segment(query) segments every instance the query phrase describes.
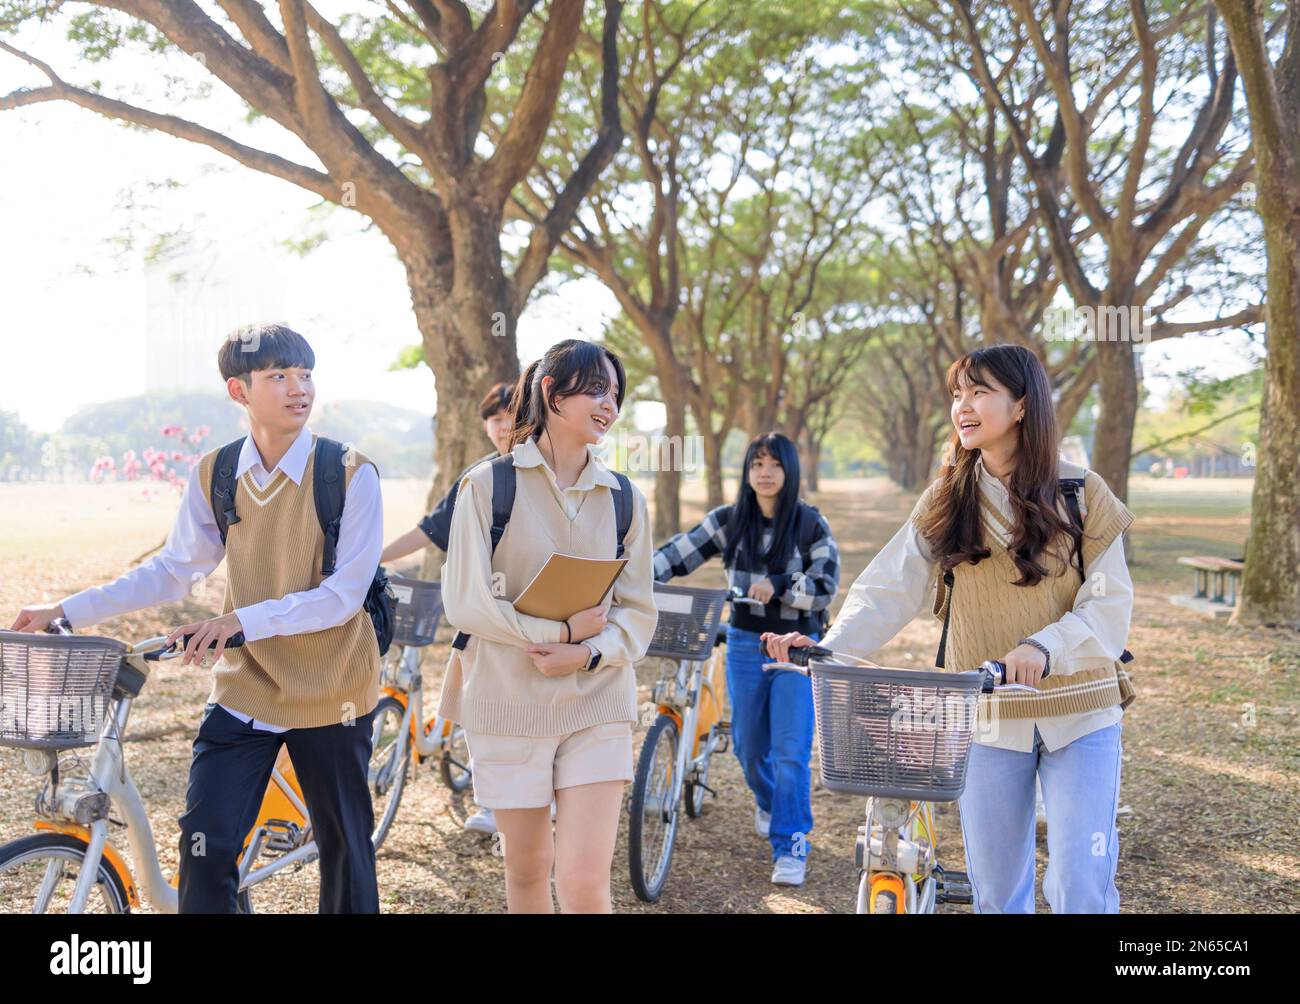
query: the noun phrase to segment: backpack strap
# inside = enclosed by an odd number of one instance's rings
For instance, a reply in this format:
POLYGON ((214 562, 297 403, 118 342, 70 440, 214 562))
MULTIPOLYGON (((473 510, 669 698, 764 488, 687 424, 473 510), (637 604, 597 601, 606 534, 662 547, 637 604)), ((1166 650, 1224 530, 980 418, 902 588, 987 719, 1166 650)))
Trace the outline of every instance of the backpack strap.
POLYGON ((943 581, 945 588, 946 605, 943 626, 935 661, 935 667, 943 669, 944 664, 952 602, 952 592, 955 578, 951 569, 943 573, 943 581))
POLYGON ((625 550, 625 537, 630 528, 633 511, 631 485, 627 476, 617 472, 612 472, 619 483, 619 489, 611 491, 615 511, 617 532, 617 541, 616 558, 622 558, 625 550))
MULTIPOLYGON (((491 460, 492 480, 492 522, 490 530, 490 542, 491 552, 493 555, 511 517, 516 493, 517 477, 513 454, 506 453, 491 460)), ((470 637, 466 632, 458 631, 452 643, 452 649, 463 650, 466 646, 470 637)))
POLYGON ((317 437, 315 448, 316 455, 313 470, 313 496, 318 520, 324 535, 324 541, 321 572, 326 578, 335 572, 336 551, 345 499, 346 483, 344 464, 344 448, 341 443, 324 437, 317 437))
POLYGON ((237 484, 235 473, 245 437, 241 437, 219 448, 213 468, 210 484, 210 504, 219 530, 221 541, 225 544, 229 525, 240 522, 235 507, 235 495, 237 484))
MULTIPOLYGON (((1073 523, 1082 533, 1084 526, 1081 507, 1081 500, 1084 490, 1085 478, 1059 478, 1058 484, 1073 523)), ((1074 547, 1074 555, 1082 581, 1086 579, 1082 547, 1082 537, 1074 547)))

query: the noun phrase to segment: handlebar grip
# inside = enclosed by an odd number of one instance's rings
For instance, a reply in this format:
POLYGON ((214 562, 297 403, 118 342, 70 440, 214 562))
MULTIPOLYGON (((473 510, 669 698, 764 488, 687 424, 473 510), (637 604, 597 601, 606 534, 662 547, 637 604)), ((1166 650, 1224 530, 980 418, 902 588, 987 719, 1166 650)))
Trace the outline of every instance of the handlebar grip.
MULTIPOLYGON (((830 658, 833 654, 831 650, 816 645, 797 647, 791 646, 789 650, 789 661, 797 666, 806 667, 811 658, 823 659, 830 658)), ((766 658, 772 658, 766 642, 760 641, 761 654, 766 658)))
MULTIPOLYGON (((183 649, 194 635, 182 635, 177 641, 168 646, 144 654, 144 660, 149 661, 158 661, 162 656, 171 652, 179 646, 183 649)), ((227 649, 241 647, 245 642, 244 632, 237 632, 228 639, 225 645, 227 649)))

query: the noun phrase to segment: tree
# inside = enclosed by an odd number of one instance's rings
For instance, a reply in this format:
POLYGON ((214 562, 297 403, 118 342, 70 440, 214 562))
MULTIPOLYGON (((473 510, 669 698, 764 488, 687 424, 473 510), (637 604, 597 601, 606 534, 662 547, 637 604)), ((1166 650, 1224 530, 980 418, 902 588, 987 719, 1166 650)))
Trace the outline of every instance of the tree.
POLYGON ((4 0, 0 4, 0 31, 13 37, 29 22, 66 17, 67 30, 88 59, 99 59, 127 45, 153 53, 184 52, 242 99, 250 114, 274 122, 300 141, 319 167, 257 148, 188 119, 140 107, 68 81, 46 62, 1 39, 0 48, 40 71, 49 83, 0 96, 0 111, 61 99, 126 123, 208 146, 251 169, 273 175, 370 218, 391 243, 405 270, 425 356, 435 375, 439 392, 436 497, 479 450, 477 402, 494 382, 518 375, 515 325, 571 217, 623 139, 617 104, 617 36, 622 0, 603 0, 602 75, 591 144, 534 224, 518 234, 516 256, 503 253, 504 207, 517 184, 532 167, 548 129, 584 15, 584 0, 497 0, 477 19, 466 0, 389 1, 386 14, 328 21, 306 0, 278 0, 274 14, 258 0, 219 0, 220 20, 192 0, 105 0, 72 17, 59 2, 32 3, 4 0))
POLYGON ((1286 24, 1285 46, 1275 61, 1270 54, 1264 19, 1272 5, 1265 0, 1217 0, 1240 72, 1249 110, 1256 167, 1257 210, 1263 222, 1267 252, 1266 381, 1262 407, 1250 530, 1237 619, 1241 624, 1281 624, 1300 630, 1300 466, 1296 462, 1296 444, 1300 442, 1300 1, 1289 0, 1275 25, 1286 24))
POLYGON ((1028 173, 1055 265, 1076 305, 1092 312, 1100 410, 1092 465, 1125 500, 1139 395, 1134 344, 1197 331, 1219 330, 1258 322, 1263 310, 1253 303, 1231 314, 1189 321, 1164 321, 1162 316, 1196 293, 1186 266, 1205 229, 1250 180, 1253 162, 1249 147, 1240 150, 1233 108, 1238 66, 1231 52, 1223 53, 1212 5, 1186 5, 1153 25, 1146 0, 1129 0, 1127 14, 1110 5, 1085 6, 1075 15, 1071 0, 1051 0, 1044 19, 1035 0, 1012 0, 1009 12, 1001 5, 979 3, 975 0, 946 0, 967 48, 978 85, 997 104, 1028 173), (1006 63, 1032 51, 1054 107, 1053 127, 1047 136, 1032 134, 1025 111, 1035 98, 1006 91, 1006 63), (1123 325, 1143 310, 1158 320, 1136 339, 1123 325), (1072 238, 1069 223, 1076 215, 1094 232, 1093 240, 1080 248, 1072 238), (1061 149, 1064 184, 1058 184, 1052 153, 1061 149), (1181 128, 1181 142, 1168 149, 1160 140, 1181 128), (1204 29, 1198 45, 1190 32, 1199 25, 1204 29))

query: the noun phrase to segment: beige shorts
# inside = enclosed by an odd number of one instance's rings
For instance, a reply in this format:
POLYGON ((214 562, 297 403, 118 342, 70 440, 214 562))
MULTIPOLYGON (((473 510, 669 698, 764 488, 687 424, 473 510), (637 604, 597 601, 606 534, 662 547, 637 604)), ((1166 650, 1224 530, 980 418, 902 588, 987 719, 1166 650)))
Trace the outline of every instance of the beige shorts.
POLYGON ((566 735, 551 737, 523 737, 465 732, 471 760, 475 802, 481 807, 494 809, 539 808, 549 806, 557 789, 614 780, 628 782, 633 779, 632 722, 615 722, 596 725, 566 735))

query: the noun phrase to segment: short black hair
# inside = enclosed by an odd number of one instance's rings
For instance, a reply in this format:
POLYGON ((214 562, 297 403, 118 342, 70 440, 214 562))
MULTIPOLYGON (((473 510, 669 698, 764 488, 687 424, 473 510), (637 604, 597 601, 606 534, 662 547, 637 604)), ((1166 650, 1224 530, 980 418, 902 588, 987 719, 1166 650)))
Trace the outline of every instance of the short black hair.
POLYGON ((482 420, 486 421, 498 413, 511 411, 511 397, 513 390, 513 383, 499 382, 493 386, 480 403, 480 415, 482 420))
POLYGON ((277 368, 298 368, 313 369, 315 362, 314 352, 304 337, 283 324, 256 324, 241 327, 227 336, 218 353, 218 363, 223 380, 238 377, 247 384, 253 371, 277 368))

